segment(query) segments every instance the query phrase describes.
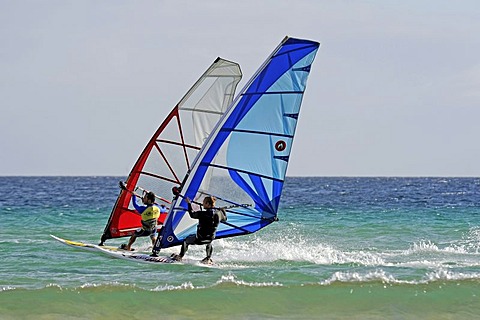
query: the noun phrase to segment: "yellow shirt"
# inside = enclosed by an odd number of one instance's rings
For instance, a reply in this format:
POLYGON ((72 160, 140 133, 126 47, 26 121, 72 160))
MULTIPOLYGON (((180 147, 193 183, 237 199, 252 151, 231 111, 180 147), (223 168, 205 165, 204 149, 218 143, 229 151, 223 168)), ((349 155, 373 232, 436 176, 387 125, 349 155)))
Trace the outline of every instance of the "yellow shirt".
POLYGON ((143 229, 150 230, 156 227, 157 219, 159 218, 160 214, 160 209, 156 206, 153 205, 146 208, 141 214, 142 224, 143 229))

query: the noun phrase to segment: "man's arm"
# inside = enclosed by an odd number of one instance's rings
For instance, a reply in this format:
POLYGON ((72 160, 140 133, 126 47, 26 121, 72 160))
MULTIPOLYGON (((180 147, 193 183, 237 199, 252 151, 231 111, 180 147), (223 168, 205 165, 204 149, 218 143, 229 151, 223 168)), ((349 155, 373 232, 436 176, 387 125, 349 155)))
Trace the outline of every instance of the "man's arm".
POLYGON ((198 219, 199 217, 199 211, 193 211, 193 209, 190 202, 189 204, 188 202, 188 210, 189 214, 192 219, 198 219))
POLYGON ((126 191, 132 194, 132 203, 135 209, 141 214, 147 207, 138 205, 136 201, 136 194, 133 192, 127 189, 124 182, 123 181, 119 181, 119 186, 121 189, 126 191))
POLYGON ((214 222, 215 226, 218 226, 220 222, 224 222, 228 219, 227 218, 223 209, 218 209, 215 211, 214 218, 214 222))
POLYGON ((192 219, 198 219, 198 212, 194 212, 191 204, 191 201, 187 196, 186 201, 188 205, 188 210, 189 214, 192 219))
POLYGON ((223 222, 227 221, 227 218, 226 213, 224 208, 220 208, 216 210, 217 216, 218 214, 219 222, 223 222))
POLYGON ((141 206, 137 204, 136 199, 136 195, 132 194, 132 203, 135 208, 140 214, 144 212, 143 211, 148 207, 144 206, 141 206))

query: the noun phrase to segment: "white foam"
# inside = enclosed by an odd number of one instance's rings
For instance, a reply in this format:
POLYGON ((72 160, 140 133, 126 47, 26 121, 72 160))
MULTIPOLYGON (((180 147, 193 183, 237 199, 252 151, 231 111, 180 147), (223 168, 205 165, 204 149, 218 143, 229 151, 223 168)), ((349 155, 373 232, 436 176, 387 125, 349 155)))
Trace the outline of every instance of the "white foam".
POLYGON ((480 279, 480 273, 473 272, 469 273, 465 273, 444 269, 440 269, 432 272, 427 273, 426 276, 426 280, 430 281, 447 280, 453 281, 463 280, 480 279))
POLYGON ((237 286, 256 287, 275 287, 284 286, 278 282, 250 282, 242 280, 236 279, 238 278, 234 275, 230 273, 226 275, 222 275, 220 279, 211 285, 207 286, 196 286, 189 282, 185 282, 179 285, 169 285, 171 284, 159 285, 150 291, 166 291, 187 290, 204 289, 208 287, 209 288, 217 286, 224 284, 233 284, 237 286))
POLYGON ((469 251, 473 252, 477 254, 480 254, 480 226, 476 226, 478 227, 474 227, 470 228, 469 232, 464 236, 462 238, 461 244, 469 251))
POLYGON ((97 284, 95 283, 86 283, 78 287, 83 289, 86 288, 93 288, 109 286, 118 287, 133 287, 136 285, 125 284, 115 281, 111 282, 97 284))
POLYGON ((53 287, 57 288, 61 290, 63 290, 63 288, 59 285, 55 283, 50 283, 46 285, 45 288, 49 288, 53 287))
POLYGON ((0 290, 1 291, 9 291, 14 290, 17 288, 12 286, 7 286, 3 287, 3 285, 0 290))
POLYGON ((330 285, 336 282, 348 283, 351 282, 371 282, 380 281, 386 284, 425 284, 442 280, 456 281, 465 280, 480 279, 480 273, 464 273, 443 269, 436 270, 428 273, 421 279, 417 280, 405 280, 399 279, 381 269, 378 269, 374 271, 368 271, 364 273, 358 272, 352 272, 348 271, 344 272, 336 272, 328 279, 318 283, 322 285, 330 285))
POLYGON ((222 256, 228 257, 229 261, 258 262, 269 262, 286 260, 291 261, 305 261, 317 264, 336 264, 357 263, 363 265, 381 265, 385 263, 382 257, 377 253, 360 250, 361 251, 345 252, 337 249, 327 244, 319 243, 315 243, 301 239, 290 240, 266 240, 256 237, 252 237, 250 241, 244 241, 228 242, 228 240, 216 242, 221 245, 222 252, 222 256))
POLYGON ((276 287, 283 286, 281 283, 277 282, 249 282, 242 280, 238 280, 235 275, 231 274, 225 275, 223 275, 220 280, 217 281, 216 284, 217 285, 225 283, 230 283, 234 284, 238 286, 259 287, 276 287))
POLYGON ((191 290, 201 288, 205 288, 203 287, 196 287, 190 282, 186 282, 176 286, 175 285, 171 285, 167 284, 155 287, 155 288, 150 291, 167 291, 186 290, 191 290))
POLYGON ((436 245, 432 242, 428 240, 427 241, 423 240, 419 242, 413 243, 413 244, 409 249, 404 252, 405 255, 408 255, 416 253, 435 252, 436 252, 440 251, 437 245, 436 245))
POLYGON ((378 269, 378 270, 366 272, 365 274, 358 272, 349 272, 351 271, 343 272, 336 272, 328 279, 320 282, 321 285, 329 285, 335 282, 363 282, 380 281, 384 283, 411 283, 408 281, 404 281, 398 280, 392 275, 387 274, 384 270, 378 269))
POLYGON ((446 247, 441 248, 433 242, 429 240, 421 240, 421 241, 414 243, 409 249, 404 252, 405 255, 420 253, 426 253, 430 252, 437 253, 446 253, 463 254, 467 254, 471 253, 464 244, 450 243, 445 246, 446 247))

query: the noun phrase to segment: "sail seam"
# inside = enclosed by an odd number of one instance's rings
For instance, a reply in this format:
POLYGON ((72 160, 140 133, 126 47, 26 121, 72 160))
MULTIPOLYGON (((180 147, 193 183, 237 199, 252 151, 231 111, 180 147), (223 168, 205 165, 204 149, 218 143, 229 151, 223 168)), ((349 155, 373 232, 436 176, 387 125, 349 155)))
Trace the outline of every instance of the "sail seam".
POLYGON ((179 110, 184 111, 186 111, 199 112, 211 114, 223 115, 223 112, 214 111, 208 110, 197 109, 191 108, 183 108, 183 107, 179 110))
POLYGON ((256 95, 266 95, 283 94, 303 94, 303 91, 277 91, 273 92, 246 92, 240 95, 243 95, 241 96, 256 95))
POLYGON ((205 78, 236 78, 239 76, 227 75, 218 75, 213 74, 205 76, 205 78))
POLYGON ((204 195, 210 196, 213 195, 217 200, 221 200, 237 207, 244 207, 247 205, 243 205, 232 201, 227 199, 222 198, 215 194, 207 193, 201 190, 198 190, 198 193, 204 195))
POLYGON ((259 174, 254 172, 243 170, 236 168, 218 165, 216 164, 202 162, 200 165, 213 167, 221 169, 230 170, 232 169, 236 171, 236 172, 248 174, 256 176, 262 178, 269 179, 275 181, 283 182, 283 180, 269 176, 259 174))
POLYGON ((307 49, 310 48, 314 48, 317 46, 315 45, 306 45, 295 49, 293 49, 283 52, 279 53, 277 52, 272 58, 277 57, 294 52, 307 49))
POLYGON ((221 222, 224 224, 234 228, 242 231, 248 233, 252 233, 252 232, 248 230, 238 226, 232 224, 227 222, 221 222))
POLYGON ((264 220, 262 219, 264 218, 256 216, 244 213, 234 211, 230 210, 225 210, 228 212, 234 214, 243 216, 252 218, 260 220, 264 220))
POLYGON ((263 135, 273 136, 289 138, 293 138, 293 135, 277 133, 267 132, 250 130, 238 129, 229 129, 223 128, 225 129, 221 129, 221 131, 234 132, 247 133, 263 135))

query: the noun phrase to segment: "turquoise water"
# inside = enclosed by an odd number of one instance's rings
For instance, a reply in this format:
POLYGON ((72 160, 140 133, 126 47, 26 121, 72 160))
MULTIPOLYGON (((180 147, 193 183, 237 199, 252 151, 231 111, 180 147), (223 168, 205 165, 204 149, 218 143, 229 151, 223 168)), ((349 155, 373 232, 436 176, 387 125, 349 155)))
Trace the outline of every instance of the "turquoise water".
MULTIPOLYGON (((288 178, 284 189, 278 222, 252 235, 214 241, 214 258, 216 269, 187 265, 151 265, 110 258, 102 254, 73 249, 57 242, 48 235, 53 234, 69 239, 98 243, 118 192, 118 177, 0 177, 0 184, 0 319, 142 319, 149 317, 216 319, 226 318, 241 319, 309 319, 313 318, 332 319, 354 318, 365 319, 473 319, 480 313, 480 178, 288 178)), ((192 246, 187 255, 199 260, 204 257, 204 247, 192 246)), ((148 249, 148 240, 142 239, 135 244, 141 249, 148 249)), ((127 239, 114 239, 106 244, 118 245, 127 239)), ((168 248, 164 253, 177 252, 179 248, 168 248)))

